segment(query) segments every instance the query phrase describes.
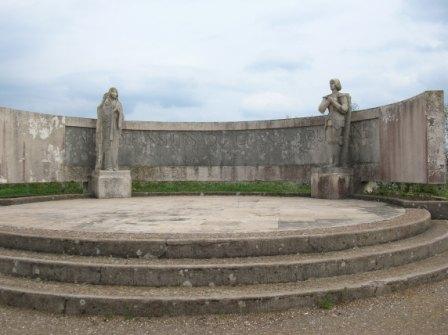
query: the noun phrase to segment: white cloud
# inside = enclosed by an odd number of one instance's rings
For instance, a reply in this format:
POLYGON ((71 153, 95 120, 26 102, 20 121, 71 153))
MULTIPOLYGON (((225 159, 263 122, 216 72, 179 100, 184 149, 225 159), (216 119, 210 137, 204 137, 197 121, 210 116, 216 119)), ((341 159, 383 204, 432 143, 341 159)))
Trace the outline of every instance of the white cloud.
MULTIPOLYGON (((193 121, 216 120, 239 120, 284 117, 286 113, 292 116, 316 115, 316 105, 327 91, 329 78, 339 77, 345 89, 362 108, 383 104, 406 98, 427 89, 445 89, 448 85, 448 20, 443 20, 437 15, 446 4, 436 0, 437 11, 425 11, 424 16, 419 3, 414 0, 380 0, 373 2, 350 0, 285 0, 209 1, 205 0, 135 1, 130 2, 97 0, 93 1, 58 0, 24 1, 1 0, 0 5, 0 105, 44 112, 95 117, 96 107, 108 86, 118 86, 127 117, 132 119, 193 121)), ((424 6, 431 7, 433 1, 427 1, 424 6)))
POLYGON ((295 100, 288 96, 281 93, 275 92, 262 92, 245 96, 242 101, 242 108, 253 111, 282 111, 280 112, 298 110, 298 104, 295 100))

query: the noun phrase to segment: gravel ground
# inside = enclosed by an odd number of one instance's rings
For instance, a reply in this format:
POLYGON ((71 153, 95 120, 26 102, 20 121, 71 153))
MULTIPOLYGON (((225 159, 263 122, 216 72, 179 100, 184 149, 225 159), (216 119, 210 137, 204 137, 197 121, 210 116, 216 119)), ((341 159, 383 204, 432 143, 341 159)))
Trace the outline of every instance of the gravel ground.
POLYGON ((0 306, 0 333, 9 335, 22 334, 32 335, 39 334, 106 334, 110 335, 119 334, 196 334, 314 334, 389 334, 448 334, 448 280, 421 286, 385 296, 356 301, 339 305, 330 310, 316 309, 297 309, 280 312, 240 315, 220 315, 152 318, 94 317, 63 316, 0 306))

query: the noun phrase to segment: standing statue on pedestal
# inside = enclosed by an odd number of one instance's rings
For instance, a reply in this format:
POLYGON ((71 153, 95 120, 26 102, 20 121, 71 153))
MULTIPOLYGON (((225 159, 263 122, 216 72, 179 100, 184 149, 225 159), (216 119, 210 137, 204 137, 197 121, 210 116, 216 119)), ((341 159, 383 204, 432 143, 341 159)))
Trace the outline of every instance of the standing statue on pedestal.
POLYGON ((328 109, 329 113, 325 121, 325 138, 327 146, 327 154, 329 161, 329 166, 340 167, 340 166, 344 167, 348 166, 348 157, 349 139, 351 116, 351 100, 349 94, 340 92, 341 88, 341 82, 337 79, 331 79, 330 84, 331 94, 324 96, 319 108, 319 112, 323 114, 328 109))
POLYGON ((323 114, 328 109, 329 113, 325 120, 325 135, 327 159, 327 165, 321 166, 313 167, 311 171, 311 196, 316 198, 333 199, 341 199, 351 195, 353 188, 353 179, 354 173, 353 169, 348 167, 349 163, 348 154, 351 117, 351 102, 350 95, 345 93, 341 93, 341 82, 337 79, 330 79, 331 94, 324 96, 319 108, 319 112, 323 114))
POLYGON ((117 89, 112 87, 108 92, 104 94, 103 99, 97 110, 98 117, 96 128, 96 158, 95 169, 92 175, 92 191, 95 197, 100 198, 114 198, 131 197, 132 182, 131 177, 130 170, 118 170, 118 157, 119 143, 124 121, 122 105, 118 99, 118 94, 117 89))
POLYGON ((124 118, 122 105, 118 99, 118 92, 116 88, 112 87, 108 92, 104 94, 103 99, 97 110, 96 141, 96 158, 95 171, 103 170, 116 171, 118 170, 118 156, 119 142, 123 125, 124 118))

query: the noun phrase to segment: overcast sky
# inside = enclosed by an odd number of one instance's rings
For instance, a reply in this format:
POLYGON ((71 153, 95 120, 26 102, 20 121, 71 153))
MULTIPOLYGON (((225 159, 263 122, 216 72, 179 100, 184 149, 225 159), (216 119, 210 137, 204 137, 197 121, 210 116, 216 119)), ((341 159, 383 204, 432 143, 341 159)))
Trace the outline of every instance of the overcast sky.
POLYGON ((373 107, 407 98, 429 89, 448 89, 448 0, 368 0, 308 0, 150 0, 140 1, 0 0, 0 106, 47 113, 76 116, 94 117, 103 93, 111 86, 117 86, 127 119, 169 121, 214 121, 268 119, 317 115, 317 107, 323 95, 328 93, 328 79, 341 78, 343 88, 361 108, 373 107))

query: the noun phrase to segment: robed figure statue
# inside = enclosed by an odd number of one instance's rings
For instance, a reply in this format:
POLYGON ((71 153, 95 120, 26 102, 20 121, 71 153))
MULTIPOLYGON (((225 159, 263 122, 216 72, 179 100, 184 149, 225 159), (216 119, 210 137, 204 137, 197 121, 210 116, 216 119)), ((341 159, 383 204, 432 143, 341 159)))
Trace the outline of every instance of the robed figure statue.
POLYGON ((104 94, 103 99, 97 110, 96 139, 96 159, 95 170, 97 171, 101 170, 118 171, 118 154, 119 144, 124 118, 122 105, 118 99, 118 92, 116 88, 112 87, 108 92, 104 94))
POLYGON ((327 150, 327 154, 329 166, 342 167, 346 167, 348 164, 348 158, 349 138, 351 118, 351 99, 349 94, 340 92, 341 88, 341 82, 337 79, 331 79, 330 84, 331 94, 324 96, 319 108, 319 112, 323 114, 328 109, 329 113, 325 121, 325 137, 327 150))

